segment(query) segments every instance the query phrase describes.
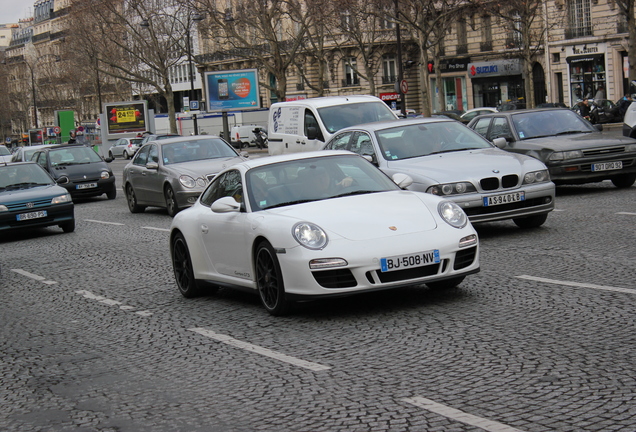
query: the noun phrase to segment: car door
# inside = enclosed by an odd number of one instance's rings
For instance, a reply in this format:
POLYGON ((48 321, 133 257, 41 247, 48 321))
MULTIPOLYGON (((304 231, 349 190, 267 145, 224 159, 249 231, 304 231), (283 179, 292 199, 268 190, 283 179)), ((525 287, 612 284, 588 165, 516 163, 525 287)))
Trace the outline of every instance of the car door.
POLYGON ((122 149, 124 148, 123 145, 125 142, 125 140, 121 139, 120 138, 110 150, 114 157, 115 156, 122 156, 123 152, 122 149))
POLYGON ((145 146, 136 155, 132 162, 126 169, 126 181, 131 185, 134 190, 138 203, 143 204, 149 204, 149 199, 144 182, 145 177, 143 174, 145 171, 145 166, 148 160, 149 146, 145 146))
POLYGON ((163 206, 165 205, 164 191, 165 173, 162 168, 163 166, 159 160, 158 146, 156 143, 148 144, 148 158, 146 164, 143 168, 141 174, 143 187, 149 201, 158 205, 163 206))
MULTIPOLYGON (((211 266, 221 275, 246 279, 252 279, 251 252, 246 230, 248 214, 244 211, 238 212, 217 213, 210 210, 199 213, 197 223, 201 234, 202 242, 211 266)), ((231 170, 217 177, 201 197, 201 204, 209 208, 216 200, 225 197, 232 197, 244 206, 244 200, 243 183, 240 172, 236 170, 231 170)))

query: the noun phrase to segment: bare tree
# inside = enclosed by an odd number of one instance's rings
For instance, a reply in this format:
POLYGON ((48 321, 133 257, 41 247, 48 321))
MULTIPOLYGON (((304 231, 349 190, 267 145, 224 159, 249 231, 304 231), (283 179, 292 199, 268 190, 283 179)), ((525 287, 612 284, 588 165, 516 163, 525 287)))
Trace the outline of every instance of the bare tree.
POLYGON ((95 72, 136 84, 139 92, 154 90, 166 100, 170 129, 173 134, 177 132, 176 116, 173 90, 170 78, 170 68, 183 62, 186 52, 187 35, 191 32, 193 13, 192 9, 178 1, 166 1, 161 8, 157 8, 155 0, 128 0, 116 2, 109 0, 76 0, 73 5, 73 12, 83 24, 74 27, 75 35, 86 42, 87 51, 86 56, 87 62, 95 63, 95 72), (92 50, 95 45, 101 48, 96 51, 92 50))
POLYGON ((274 93, 279 101, 285 100, 287 89, 287 72, 303 49, 303 38, 306 33, 307 9, 301 0, 265 0, 245 2, 233 1, 234 8, 218 8, 216 0, 201 0, 196 3, 206 14, 207 34, 203 35, 214 40, 214 46, 219 48, 208 57, 214 61, 242 62, 265 71, 261 76, 260 85, 274 93), (269 80, 270 75, 274 77, 273 83, 269 80))

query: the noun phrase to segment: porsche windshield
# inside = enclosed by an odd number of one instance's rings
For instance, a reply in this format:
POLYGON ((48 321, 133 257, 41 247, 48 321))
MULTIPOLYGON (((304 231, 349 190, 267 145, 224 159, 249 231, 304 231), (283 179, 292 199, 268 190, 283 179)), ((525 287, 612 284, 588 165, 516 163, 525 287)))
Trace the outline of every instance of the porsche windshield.
POLYGON ((387 160, 398 160, 424 156, 441 153, 486 148, 492 148, 491 144, 478 134, 457 122, 442 121, 424 123, 399 125, 399 126, 381 130, 375 133, 382 152, 383 157, 387 160))
POLYGON ((394 190, 399 190, 398 186, 374 166, 360 156, 355 155, 344 155, 302 159, 266 165, 252 169, 247 174, 248 193, 252 210, 259 210, 345 196, 380 192, 394 190))
POLYGON ((512 122, 520 139, 529 139, 550 136, 580 133, 586 133, 595 132, 596 130, 592 125, 575 112, 567 109, 559 110, 553 110, 526 112, 512 115, 512 122))

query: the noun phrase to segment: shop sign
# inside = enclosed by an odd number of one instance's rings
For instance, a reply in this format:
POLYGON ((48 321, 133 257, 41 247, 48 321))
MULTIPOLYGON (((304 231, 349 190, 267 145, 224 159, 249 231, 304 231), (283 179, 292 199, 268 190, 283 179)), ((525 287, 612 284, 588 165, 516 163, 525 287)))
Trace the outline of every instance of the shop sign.
POLYGON ((389 101, 396 101, 400 99, 399 94, 400 93, 394 92, 392 93, 380 93, 379 96, 381 100, 386 102, 389 101))
POLYGON ((496 76, 517 75, 521 74, 521 63, 520 59, 512 59, 510 60, 506 60, 486 62, 482 62, 470 63, 468 66, 468 70, 471 78, 479 78, 489 76, 496 76))

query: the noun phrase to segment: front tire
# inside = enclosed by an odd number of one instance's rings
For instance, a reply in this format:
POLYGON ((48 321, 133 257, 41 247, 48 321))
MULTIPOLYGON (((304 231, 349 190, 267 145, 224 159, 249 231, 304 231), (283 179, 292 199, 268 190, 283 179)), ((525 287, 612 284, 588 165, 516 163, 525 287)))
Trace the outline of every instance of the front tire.
POLYGON ((117 193, 117 191, 114 185, 113 185, 112 189, 108 192, 107 191, 106 195, 109 200, 113 200, 116 199, 117 193))
POLYGON ((65 233, 69 233, 74 232, 75 228, 75 221, 73 218, 73 220, 59 225, 59 226, 63 231, 65 233))
POLYGON ((137 202, 136 196, 132 187, 129 183, 126 187, 126 197, 129 209, 131 213, 140 213, 145 210, 145 206, 140 206, 137 202))
POLYGON ((193 298, 201 295, 202 291, 197 282, 194 276, 193 267, 186 241, 182 234, 178 233, 173 238, 171 246, 171 254, 175 279, 178 289, 185 298, 193 298))
POLYGON ((285 297, 285 292, 282 272, 275 252, 272 246, 267 241, 263 241, 258 246, 255 253, 255 268, 257 288, 261 302, 269 314, 276 316, 280 316, 284 315, 289 311, 290 303, 285 297))
POLYGON ((433 290, 446 290, 454 288, 461 284, 465 278, 465 276, 457 277, 441 281, 435 282, 425 283, 429 288, 433 290))
POLYGON ((621 174, 623 175, 618 175, 612 178, 611 179, 611 180, 615 187, 620 188, 627 188, 632 186, 636 181, 636 174, 621 174))
POLYGON ((548 214, 542 214, 540 215, 536 215, 527 217, 519 218, 514 218, 513 221, 519 228, 527 229, 528 228, 536 228, 544 224, 547 219, 548 214))
POLYGON ((165 200, 166 204, 166 208, 168 213, 173 218, 180 210, 177 203, 176 199, 175 194, 171 186, 166 186, 164 193, 165 200))

